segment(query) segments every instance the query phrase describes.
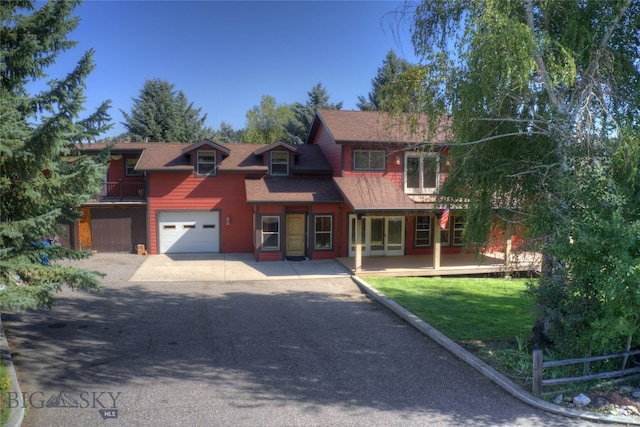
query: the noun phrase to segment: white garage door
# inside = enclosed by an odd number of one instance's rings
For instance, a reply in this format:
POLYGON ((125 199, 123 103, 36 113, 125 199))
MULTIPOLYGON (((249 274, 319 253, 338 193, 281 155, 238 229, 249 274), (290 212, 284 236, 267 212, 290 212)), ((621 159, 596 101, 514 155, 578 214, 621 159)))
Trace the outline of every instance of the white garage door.
POLYGON ((175 211, 177 212, 160 212, 158 216, 159 238, 159 253, 188 253, 219 252, 220 248, 219 235, 219 212, 175 211))

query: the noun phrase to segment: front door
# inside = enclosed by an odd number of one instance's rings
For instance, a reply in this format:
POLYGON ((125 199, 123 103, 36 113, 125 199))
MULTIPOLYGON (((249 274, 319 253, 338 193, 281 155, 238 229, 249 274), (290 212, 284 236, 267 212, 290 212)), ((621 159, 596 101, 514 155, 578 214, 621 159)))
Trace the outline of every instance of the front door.
POLYGON ((90 208, 86 207, 80 207, 81 216, 78 222, 79 245, 80 247, 79 249, 83 251, 88 251, 92 249, 91 226, 91 212, 90 208))
POLYGON ((286 217, 286 256, 305 256, 305 214, 288 214, 286 217))

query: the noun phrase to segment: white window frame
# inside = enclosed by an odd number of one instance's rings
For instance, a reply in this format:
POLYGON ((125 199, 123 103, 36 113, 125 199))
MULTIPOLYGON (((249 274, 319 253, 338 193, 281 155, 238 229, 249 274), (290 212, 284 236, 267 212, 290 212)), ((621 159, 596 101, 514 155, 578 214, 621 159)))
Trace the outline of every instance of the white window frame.
POLYGON ((285 151, 272 151, 270 154, 270 175, 275 176, 289 176, 289 152, 285 151), (285 166, 285 172, 276 172, 276 168, 277 169, 283 165, 285 166), (284 157, 279 159, 275 157, 276 154, 285 156, 284 157))
POLYGON ((415 223, 415 234, 414 241, 415 247, 430 247, 432 244, 431 238, 432 234, 433 222, 433 217, 428 215, 420 215, 416 216, 415 223), (426 218, 427 222, 421 224, 428 226, 425 228, 419 228, 418 218, 426 218), (422 243, 418 243, 419 238, 421 240, 426 240, 427 242, 426 244, 422 243))
POLYGON ((198 150, 196 157, 196 176, 211 176, 216 174, 216 162, 217 158, 215 150, 198 150), (201 166, 207 166, 211 168, 211 170, 205 173, 201 173, 201 166), (213 161, 202 161, 200 156, 205 157, 213 157, 213 161))
POLYGON ((462 215, 456 215, 451 219, 452 225, 453 223, 452 230, 452 242, 453 246, 463 246, 463 235, 465 223, 465 217, 462 215))
POLYGON ((440 155, 437 153, 408 152, 405 153, 404 172, 403 170, 404 179, 405 194, 432 194, 437 192, 440 184, 440 155), (436 169, 435 174, 435 187, 424 187, 424 165, 425 159, 435 160, 436 169), (410 158, 419 158, 418 181, 418 187, 409 187, 408 171, 407 169, 410 158))
POLYGON ((280 222, 280 216, 270 215, 266 215, 261 218, 262 225, 261 230, 262 243, 261 246, 263 251, 280 251, 280 229, 281 231, 280 222), (269 220, 275 220, 275 224, 277 224, 277 231, 270 231, 272 230, 265 231, 265 222, 269 220), (272 236, 276 236, 276 246, 265 246, 265 242, 272 236))
POLYGON ((386 158, 386 154, 385 150, 369 150, 357 149, 352 151, 352 155, 353 161, 352 163, 354 171, 385 171, 386 158), (358 165, 357 160, 364 157, 360 157, 366 153, 367 158, 366 159, 367 165, 358 165), (381 166, 377 167, 374 164, 381 161, 381 166))
POLYGON ((316 215, 314 218, 314 250, 333 250, 333 215, 316 215), (318 224, 317 220, 320 218, 329 218, 329 230, 324 230, 318 231, 318 224), (329 235, 329 247, 318 247, 318 235, 329 235))

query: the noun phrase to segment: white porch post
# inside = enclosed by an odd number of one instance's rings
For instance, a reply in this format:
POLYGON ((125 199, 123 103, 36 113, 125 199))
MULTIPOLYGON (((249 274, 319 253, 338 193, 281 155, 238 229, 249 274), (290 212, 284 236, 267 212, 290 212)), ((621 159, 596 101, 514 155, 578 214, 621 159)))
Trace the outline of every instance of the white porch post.
POLYGON ((505 258, 504 262, 505 266, 505 273, 510 275, 511 271, 511 261, 512 241, 513 233, 511 224, 509 224, 507 228, 507 235, 505 247, 505 258))
POLYGON ((434 217, 434 238, 433 261, 433 266, 436 270, 440 268, 441 258, 441 232, 442 230, 439 223, 438 217, 434 217))
POLYGON ((360 272, 362 268, 362 246, 361 239, 362 241, 361 230, 361 223, 362 219, 360 215, 356 215, 355 228, 355 262, 354 271, 356 274, 360 272))

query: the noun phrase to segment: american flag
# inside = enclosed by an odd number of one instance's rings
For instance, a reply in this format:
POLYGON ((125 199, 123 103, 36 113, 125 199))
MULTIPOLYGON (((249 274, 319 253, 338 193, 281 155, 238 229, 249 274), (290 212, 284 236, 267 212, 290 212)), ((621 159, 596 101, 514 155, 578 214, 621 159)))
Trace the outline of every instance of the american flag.
POLYGON ((441 229, 446 229, 449 218, 449 209, 445 209, 443 213, 441 215, 439 223, 441 229))

